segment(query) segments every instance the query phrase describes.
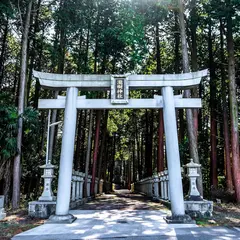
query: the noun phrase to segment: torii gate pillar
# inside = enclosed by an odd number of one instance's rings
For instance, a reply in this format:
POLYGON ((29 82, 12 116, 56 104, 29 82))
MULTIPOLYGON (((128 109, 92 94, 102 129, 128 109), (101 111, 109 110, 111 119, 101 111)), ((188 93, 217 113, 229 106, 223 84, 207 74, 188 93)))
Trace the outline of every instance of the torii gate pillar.
POLYGON ((52 222, 71 223, 77 218, 70 214, 69 213, 69 209, 71 189, 72 170, 73 164, 74 147, 75 137, 76 124, 77 110, 76 106, 77 102, 78 90, 76 87, 71 87, 67 89, 67 94, 65 107, 64 120, 63 132, 62 141, 60 161, 60 165, 58 183, 57 201, 56 208, 56 214, 49 217, 49 222, 54 223, 52 222))
POLYGON ((167 217, 166 221, 170 223, 185 222, 191 222, 191 217, 185 214, 182 182, 181 175, 181 171, 179 149, 176 118, 176 112, 174 102, 173 87, 162 87, 163 105, 164 126, 166 141, 167 161, 168 165, 169 181, 169 187, 171 202, 171 206, 172 216, 167 217))

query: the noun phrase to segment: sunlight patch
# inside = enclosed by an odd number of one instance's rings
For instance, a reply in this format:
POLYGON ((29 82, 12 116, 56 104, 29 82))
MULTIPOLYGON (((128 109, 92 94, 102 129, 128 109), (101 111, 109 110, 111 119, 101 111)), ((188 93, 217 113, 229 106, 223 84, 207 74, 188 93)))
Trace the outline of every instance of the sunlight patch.
POLYGON ((95 225, 95 227, 94 225, 92 229, 101 229, 106 228, 102 225, 95 225))

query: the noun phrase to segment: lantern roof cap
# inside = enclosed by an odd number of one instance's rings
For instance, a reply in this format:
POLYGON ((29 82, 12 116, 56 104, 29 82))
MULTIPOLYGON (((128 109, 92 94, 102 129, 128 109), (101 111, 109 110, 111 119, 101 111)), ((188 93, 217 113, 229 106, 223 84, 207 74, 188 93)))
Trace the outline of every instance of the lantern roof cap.
POLYGON ((184 166, 184 167, 189 168, 200 168, 201 166, 201 164, 195 163, 194 163, 192 158, 191 158, 189 163, 184 166))

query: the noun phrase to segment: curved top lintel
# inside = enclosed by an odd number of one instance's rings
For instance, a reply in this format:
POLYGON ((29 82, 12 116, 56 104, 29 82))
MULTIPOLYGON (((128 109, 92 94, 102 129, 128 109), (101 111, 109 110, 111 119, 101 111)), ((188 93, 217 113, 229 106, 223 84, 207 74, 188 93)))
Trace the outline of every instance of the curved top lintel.
MULTIPOLYGON (((69 87, 76 87, 82 89, 110 89, 111 85, 111 78, 118 75, 109 75, 87 74, 56 74, 50 73, 40 72, 33 70, 33 76, 39 79, 41 85, 46 88, 55 89, 65 89, 69 87)), ((206 69, 201 71, 188 73, 176 74, 165 74, 143 75, 131 75, 127 74, 125 75, 121 75, 121 78, 125 76, 128 80, 130 89, 156 89, 166 86, 171 86, 175 88, 179 88, 184 89, 192 87, 198 85, 203 77, 207 76, 208 70, 206 69)))

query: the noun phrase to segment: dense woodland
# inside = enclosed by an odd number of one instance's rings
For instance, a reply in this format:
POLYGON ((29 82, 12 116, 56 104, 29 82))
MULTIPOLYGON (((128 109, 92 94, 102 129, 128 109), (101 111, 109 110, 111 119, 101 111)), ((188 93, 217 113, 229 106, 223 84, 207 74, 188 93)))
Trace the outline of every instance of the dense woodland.
MULTIPOLYGON (((234 0, 157 0, 1 0, 0 5, 0 194, 4 194, 8 205, 18 209, 20 202, 37 199, 42 189, 40 165, 45 164, 47 123, 48 111, 38 111, 38 98, 54 98, 58 95, 66 95, 64 91, 58 92, 42 89, 37 80, 32 77, 33 69, 50 73, 99 74, 117 74, 121 73, 154 74, 179 73, 209 68, 209 76, 203 80, 199 88, 183 92, 179 91, 174 94, 182 94, 186 97, 201 97, 203 101, 203 108, 199 110, 177 110, 181 165, 188 163, 190 158, 202 165, 202 175, 199 181, 200 191, 208 198, 227 196, 231 201, 240 201, 240 172, 238 122, 239 80, 240 30, 240 0, 234 0)), ((74 169, 89 173, 110 182, 118 175, 123 175, 128 184, 144 177, 151 176, 167 167, 165 151, 162 110, 119 110, 103 111, 78 110, 74 164, 74 169), (113 168, 116 160, 122 168, 113 168)), ((61 124, 50 132, 49 157, 53 164, 59 165, 62 130, 61 124)), ((139 98, 152 98, 154 94, 161 94, 160 91, 130 91, 130 97, 139 98)), ((109 98, 109 92, 79 92, 89 98, 109 98)), ((63 121, 64 111, 52 111, 51 122, 63 121)))

